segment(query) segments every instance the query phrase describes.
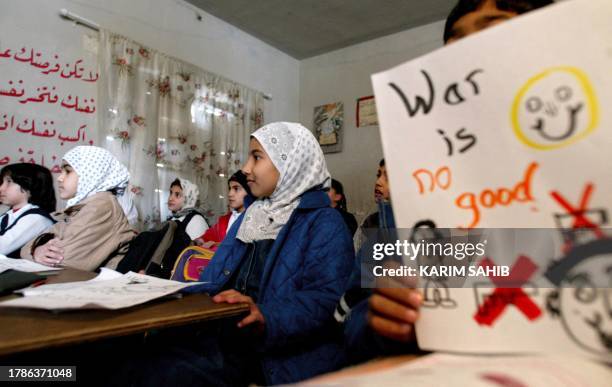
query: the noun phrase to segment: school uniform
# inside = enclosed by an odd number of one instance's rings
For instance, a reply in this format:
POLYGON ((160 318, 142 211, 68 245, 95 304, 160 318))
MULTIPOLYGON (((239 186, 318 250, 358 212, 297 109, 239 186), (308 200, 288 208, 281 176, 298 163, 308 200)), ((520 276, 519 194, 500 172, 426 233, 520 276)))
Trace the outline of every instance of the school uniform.
POLYGON ((19 258, 19 251, 27 242, 41 234, 52 225, 54 221, 47 212, 32 204, 27 204, 16 211, 9 209, 5 214, 0 217, 0 254, 15 258, 19 258))
POLYGON ((185 230, 191 240, 195 240, 208 230, 209 226, 204 217, 200 214, 196 208, 196 206, 199 196, 199 188, 192 182, 186 179, 178 177, 177 180, 179 181, 184 199, 184 203, 182 209, 173 214, 168 220, 173 220, 183 222, 188 218, 185 230))
POLYGON ((224 239, 226 237, 227 233, 231 227, 239 217, 241 213, 234 210, 226 214, 219 217, 218 222, 209 228, 201 237, 205 242, 211 242, 221 243, 224 239))
POLYGON ((184 222, 187 217, 191 218, 189 219, 185 229, 191 240, 195 240, 196 239, 209 229, 208 224, 205 219, 200 213, 195 210, 192 211, 196 213, 190 216, 190 214, 183 215, 178 217, 172 217, 171 220, 175 220, 180 222, 184 222))

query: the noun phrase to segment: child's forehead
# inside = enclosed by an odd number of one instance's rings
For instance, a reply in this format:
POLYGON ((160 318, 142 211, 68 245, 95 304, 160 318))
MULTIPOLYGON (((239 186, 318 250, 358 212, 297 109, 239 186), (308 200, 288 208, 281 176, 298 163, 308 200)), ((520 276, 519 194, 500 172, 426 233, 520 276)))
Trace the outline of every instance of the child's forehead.
POLYGON ((251 137, 250 146, 251 151, 256 151, 256 150, 260 151, 264 151, 264 149, 263 147, 257 138, 253 137, 251 137))

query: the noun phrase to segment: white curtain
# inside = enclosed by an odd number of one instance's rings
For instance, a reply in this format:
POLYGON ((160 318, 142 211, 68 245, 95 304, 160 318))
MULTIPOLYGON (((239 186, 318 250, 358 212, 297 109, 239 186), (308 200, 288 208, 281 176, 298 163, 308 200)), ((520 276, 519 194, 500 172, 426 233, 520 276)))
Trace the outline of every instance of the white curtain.
POLYGON ((119 35, 101 29, 99 47, 100 79, 98 100, 99 109, 100 141, 129 168, 131 175, 130 188, 134 195, 141 229, 152 229, 167 217, 168 213, 166 202, 170 183, 179 176, 198 184, 200 191, 200 205, 210 222, 227 211, 227 178, 244 163, 248 150, 249 135, 263 124, 263 94, 240 85, 187 63, 165 55, 119 35))

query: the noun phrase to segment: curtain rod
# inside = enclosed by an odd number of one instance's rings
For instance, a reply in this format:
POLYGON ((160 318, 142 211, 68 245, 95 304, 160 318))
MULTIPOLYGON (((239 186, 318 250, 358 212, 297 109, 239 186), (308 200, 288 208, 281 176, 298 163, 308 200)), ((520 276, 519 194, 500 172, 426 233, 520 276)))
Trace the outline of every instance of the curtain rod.
MULTIPOLYGON (((60 16, 66 19, 68 19, 97 31, 99 31, 100 27, 97 23, 68 11, 68 10, 64 8, 59 10, 60 16)), ((272 96, 269 94, 263 94, 263 98, 267 100, 272 100, 272 96)))
POLYGON ((97 23, 68 11, 67 9, 60 9, 60 15, 64 18, 71 20, 77 23, 81 24, 94 30, 99 31, 100 27, 97 23))

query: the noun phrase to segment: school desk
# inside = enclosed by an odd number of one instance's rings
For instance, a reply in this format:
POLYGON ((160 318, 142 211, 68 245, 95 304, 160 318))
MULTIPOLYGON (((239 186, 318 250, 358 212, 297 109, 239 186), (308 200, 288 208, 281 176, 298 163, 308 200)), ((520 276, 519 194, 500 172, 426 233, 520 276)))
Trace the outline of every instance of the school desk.
MULTIPOLYGON (((139 306, 117 310, 96 310, 70 311, 57 313, 41 310, 2 308, 0 312, 0 356, 10 355, 29 350, 45 349, 59 346, 86 342, 108 338, 140 333, 153 329, 166 328, 233 316, 248 312, 248 304, 214 304, 209 296, 202 294, 189 294, 180 298, 155 300, 139 306)), ((55 283, 86 280, 95 277, 95 273, 66 268, 57 275, 49 278, 48 283, 55 283)))

